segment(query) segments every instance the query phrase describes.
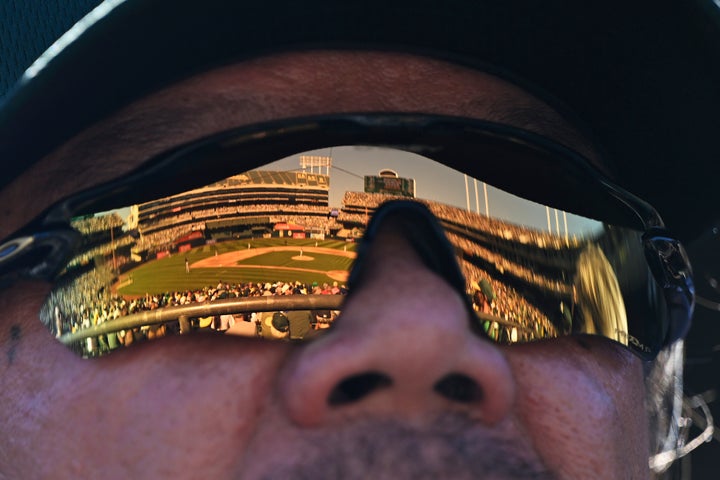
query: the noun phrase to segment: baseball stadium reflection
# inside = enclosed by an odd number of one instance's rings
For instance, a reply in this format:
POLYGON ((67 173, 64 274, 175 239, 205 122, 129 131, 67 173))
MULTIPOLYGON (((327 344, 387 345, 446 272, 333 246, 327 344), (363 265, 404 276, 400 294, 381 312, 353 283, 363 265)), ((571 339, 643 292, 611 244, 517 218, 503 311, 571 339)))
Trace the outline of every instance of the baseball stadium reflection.
MULTIPOLYGON (((84 235, 83 247, 64 271, 41 311, 42 320, 54 335, 86 357, 100 356, 116 349, 168 335, 210 332, 284 341, 310 340, 340 318, 343 300, 349 293, 346 283, 359 242, 371 216, 381 203, 403 196, 424 203, 440 221, 455 250, 467 282, 467 291, 479 326, 491 339, 504 344, 550 338, 570 333, 601 333, 626 345, 629 340, 621 283, 615 273, 619 256, 633 258, 630 245, 618 245, 620 236, 604 224, 562 212, 514 197, 417 155, 396 151, 399 160, 393 164, 382 151, 382 168, 369 172, 373 162, 354 159, 342 165, 343 149, 336 150, 332 159, 310 153, 299 156, 301 169, 292 169, 297 156, 196 189, 145 203, 74 219, 73 226, 84 235)), ((345 147, 354 155, 379 155, 379 149, 345 147)))

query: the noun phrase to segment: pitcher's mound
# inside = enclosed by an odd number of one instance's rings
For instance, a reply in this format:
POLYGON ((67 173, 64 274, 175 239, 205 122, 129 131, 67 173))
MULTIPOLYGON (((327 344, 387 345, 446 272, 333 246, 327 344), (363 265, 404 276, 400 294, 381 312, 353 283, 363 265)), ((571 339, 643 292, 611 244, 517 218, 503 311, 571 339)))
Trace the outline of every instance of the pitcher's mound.
POLYGON ((293 259, 291 260, 300 261, 310 261, 314 260, 314 257, 311 257, 306 255, 302 255, 302 256, 299 255, 297 256, 290 257, 293 259))

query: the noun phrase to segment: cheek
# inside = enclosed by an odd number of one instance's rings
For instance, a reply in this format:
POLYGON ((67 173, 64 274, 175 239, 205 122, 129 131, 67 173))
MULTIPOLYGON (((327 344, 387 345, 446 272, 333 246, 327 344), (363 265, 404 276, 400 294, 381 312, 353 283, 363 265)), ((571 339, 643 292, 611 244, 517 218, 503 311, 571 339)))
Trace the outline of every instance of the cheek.
POLYGON ((648 474, 648 459, 647 420, 645 415, 643 378, 640 362, 633 358, 620 359, 615 352, 604 349, 586 351, 573 345, 566 348, 541 344, 522 347, 509 357, 519 385, 517 401, 518 417, 546 465, 553 471, 560 473, 562 478, 646 478, 648 474))
MULTIPOLYGON (((29 322, 22 321, 20 341, 16 344, 12 364, 8 360, 9 338, 0 336, 4 353, 0 370, 0 424, 4 433, 0 437, 0 464, 12 465, 19 478, 62 471, 84 478, 101 471, 123 477, 139 475, 160 478, 201 468, 209 477, 226 475, 238 464, 238 455, 218 454, 222 452, 241 452, 256 428, 255 424, 285 353, 285 347, 240 339, 209 335, 168 338, 133 347, 96 360, 82 360, 54 339, 34 316, 29 322)), ((40 300, 27 298, 0 319, 4 330, 9 318, 26 318, 40 300)))

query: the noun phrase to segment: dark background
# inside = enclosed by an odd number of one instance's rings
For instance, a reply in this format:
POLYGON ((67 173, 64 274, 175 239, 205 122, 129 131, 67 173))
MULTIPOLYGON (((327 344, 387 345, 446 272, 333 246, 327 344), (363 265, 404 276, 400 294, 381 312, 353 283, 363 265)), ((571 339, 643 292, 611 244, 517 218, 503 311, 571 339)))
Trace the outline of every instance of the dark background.
MULTIPOLYGON (((685 396, 702 394, 708 403, 716 426, 720 421, 720 357, 720 310, 720 271, 720 230, 710 229, 705 235, 688 245, 688 250, 694 270, 698 299, 692 328, 686 342, 685 396), (717 308, 709 308, 703 303, 712 303, 717 308)), ((720 432, 716 430, 714 440, 699 447, 686 458, 682 460, 673 477, 675 479, 711 480, 719 478, 717 467, 720 462, 720 432)), ((695 436, 702 432, 693 426, 690 436, 695 436)))

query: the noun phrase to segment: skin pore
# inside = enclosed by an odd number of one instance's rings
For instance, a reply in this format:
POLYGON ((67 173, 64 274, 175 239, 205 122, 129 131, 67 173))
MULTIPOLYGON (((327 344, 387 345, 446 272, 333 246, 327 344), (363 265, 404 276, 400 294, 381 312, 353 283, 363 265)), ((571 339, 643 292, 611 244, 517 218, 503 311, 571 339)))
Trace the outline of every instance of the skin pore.
MULTIPOLYGON (((402 235, 387 225, 372 252, 368 279, 350 298, 335 329, 317 341, 301 346, 268 344, 245 339, 209 336, 174 337, 118 352, 98 360, 81 360, 55 340, 36 318, 49 286, 24 282, 0 292, 0 416, 0 478, 51 478, 61 472, 69 477, 144 478, 332 478, 647 478, 647 433, 641 363, 637 358, 602 339, 565 339, 504 348, 469 334, 467 314, 457 293, 424 266, 402 235), (337 405, 327 402, 330 394, 343 380, 378 371, 392 382, 356 401, 337 405), (459 402, 433 388, 453 373, 471 379, 482 393, 471 402, 459 402)), ((430 59, 394 53, 316 51, 273 56, 227 67, 194 77, 136 103, 67 142, 0 193, 0 236, 8 235, 59 197, 121 175, 166 148, 232 127, 280 118, 333 112, 388 111, 439 113, 502 121, 552 136, 578 150, 587 150, 571 127, 546 105, 516 87, 496 77, 430 59)))

